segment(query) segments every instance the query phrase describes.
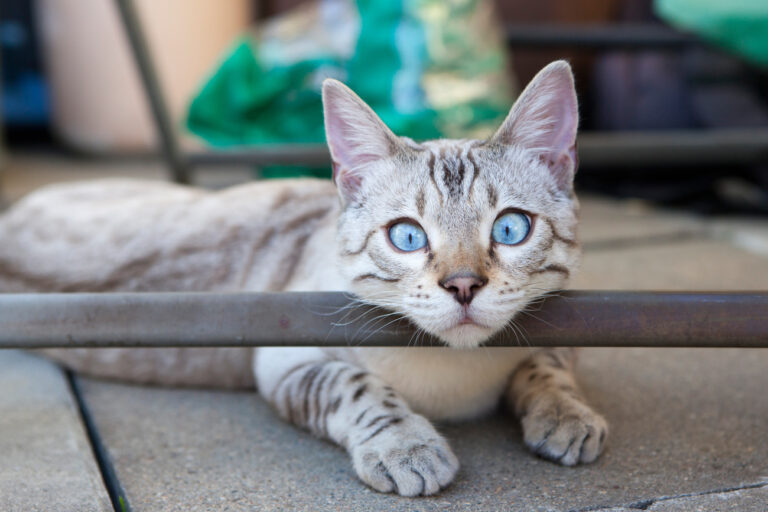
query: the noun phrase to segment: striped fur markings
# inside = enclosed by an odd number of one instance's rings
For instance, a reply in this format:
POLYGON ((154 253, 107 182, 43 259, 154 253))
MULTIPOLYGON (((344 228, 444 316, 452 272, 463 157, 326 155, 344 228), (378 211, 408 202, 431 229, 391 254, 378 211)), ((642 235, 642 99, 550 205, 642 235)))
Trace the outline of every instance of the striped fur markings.
POLYGON ((466 156, 467 154, 467 159, 471 165, 472 169, 472 175, 467 195, 469 197, 471 197, 475 181, 479 173, 479 168, 473 155, 472 150, 474 145, 467 150, 466 156))
POLYGON ((345 249, 340 253, 344 256, 355 256, 360 254, 365 251, 372 236, 376 233, 377 229, 371 229, 367 234, 363 241, 363 242, 359 248, 353 250, 345 249))
POLYGON ((425 193, 423 189, 420 189, 416 196, 415 204, 418 213, 420 217, 424 216, 426 200, 425 199, 425 193))
POLYGON ((335 360, 321 359, 287 367, 267 398, 285 419, 307 429, 316 435, 330 439, 347 448, 353 460, 354 467, 361 479, 376 489, 385 492, 394 491, 407 496, 434 494, 451 482, 458 469, 458 462, 447 443, 426 419, 411 412, 405 401, 379 378, 351 364, 335 360))
POLYGON ((560 273, 566 277, 570 277, 570 270, 562 265, 554 264, 550 264, 532 271, 531 274, 538 274, 551 272, 560 273))
POLYGON ((486 186, 487 199, 489 204, 491 208, 496 208, 498 203, 498 192, 492 184, 488 183, 486 186))
POLYGON ((455 201, 471 196, 475 181, 479 173, 476 157, 472 153, 472 149, 478 145, 478 141, 458 141, 449 146, 444 145, 430 150, 428 162, 430 181, 437 191, 439 195, 441 206, 444 199, 455 201))
POLYGON ((574 353, 573 349, 542 349, 527 361, 519 365, 511 377, 508 397, 510 406, 521 419, 525 442, 531 450, 543 457, 567 465, 593 462, 600 453, 607 433, 607 425, 604 419, 587 405, 573 377, 574 353))
POLYGON ((442 164, 443 175, 442 180, 444 185, 448 192, 448 194, 452 199, 456 199, 461 196, 462 188, 464 177, 466 171, 464 161, 459 154, 455 153, 449 154, 443 149, 440 154, 440 161, 442 164))
POLYGON ((545 217, 543 219, 546 223, 551 231, 553 239, 566 245, 570 247, 577 247, 578 243, 576 239, 566 237, 560 234, 557 229, 553 220, 549 218, 545 217))
POLYGON ((357 276, 353 279, 354 281, 375 280, 391 283, 399 282, 401 280, 398 278, 391 278, 380 276, 376 274, 370 273, 366 273, 361 275, 357 276))
POLYGON ((436 190, 438 195, 441 207, 444 200, 442 191, 438 185, 435 177, 436 157, 433 151, 429 151, 429 157, 428 164, 430 181, 436 190))

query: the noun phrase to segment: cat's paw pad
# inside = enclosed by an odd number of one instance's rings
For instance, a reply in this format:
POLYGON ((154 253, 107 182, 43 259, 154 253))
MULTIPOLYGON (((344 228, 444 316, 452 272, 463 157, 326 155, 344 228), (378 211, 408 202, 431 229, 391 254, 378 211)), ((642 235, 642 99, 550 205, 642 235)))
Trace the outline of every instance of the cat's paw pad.
POLYGON ((547 395, 534 402, 522 420, 525 444, 534 452, 542 457, 567 466, 593 462, 601 453, 608 430, 605 419, 582 402, 574 398, 557 395, 547 395))
POLYGON ((431 495, 437 493, 454 479, 459 467, 458 461, 448 444, 424 418, 415 415, 361 443, 351 450, 354 468, 361 479, 379 492, 394 492, 403 496, 431 495))

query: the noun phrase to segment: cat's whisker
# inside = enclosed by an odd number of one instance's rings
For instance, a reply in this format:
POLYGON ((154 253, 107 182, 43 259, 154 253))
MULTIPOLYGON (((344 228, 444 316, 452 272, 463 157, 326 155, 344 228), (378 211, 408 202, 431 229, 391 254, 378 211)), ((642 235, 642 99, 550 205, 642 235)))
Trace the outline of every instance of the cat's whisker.
POLYGON ((390 325, 402 319, 403 315, 397 314, 400 315, 396 318, 379 327, 372 331, 356 345, 360 346, 363 345, 370 337, 376 334, 384 329, 390 325))
POLYGON ((520 326, 512 318, 507 326, 515 335, 516 340, 519 346, 523 347, 524 345, 520 342, 521 338, 525 344, 528 348, 532 348, 528 340, 522 330, 520 326))
POLYGON ((381 306, 373 306, 365 305, 367 309, 360 310, 360 308, 354 310, 349 312, 338 322, 334 322, 332 325, 341 327, 350 325, 355 323, 367 315, 377 310, 391 311, 381 306), (359 312, 359 315, 354 318, 354 319, 347 321, 346 320, 353 311, 359 312))
POLYGON ((509 333, 512 333, 514 336, 518 346, 522 346, 519 336, 516 330, 510 324, 506 324, 504 328, 505 335, 509 337, 509 333))
POLYGON ((354 336, 355 338, 370 325, 380 320, 394 316, 398 316, 398 319, 403 316, 401 313, 393 312, 384 314, 378 315, 368 320, 359 327, 356 332, 354 336))
POLYGON ((520 311, 520 313, 533 318, 538 321, 541 322, 554 329, 558 329, 559 328, 555 325, 543 319, 524 309, 520 311))
POLYGON ((417 326, 416 330, 414 332, 411 336, 407 345, 409 348, 413 342, 414 347, 415 346, 419 346, 419 341, 422 336, 426 331, 422 328, 417 326))

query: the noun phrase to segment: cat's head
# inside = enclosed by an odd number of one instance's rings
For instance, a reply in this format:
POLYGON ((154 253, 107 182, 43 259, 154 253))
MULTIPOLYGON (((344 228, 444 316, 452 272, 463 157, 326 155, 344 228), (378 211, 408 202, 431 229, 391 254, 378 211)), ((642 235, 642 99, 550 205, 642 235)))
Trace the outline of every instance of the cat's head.
POLYGON ((525 89, 496 133, 488 140, 437 140, 419 143, 393 134, 361 99, 341 83, 328 79, 323 86, 326 134, 333 161, 333 174, 343 205, 337 232, 342 272, 351 281, 352 290, 364 300, 404 314, 418 326, 454 347, 475 347, 501 329, 534 298, 563 287, 577 265, 580 252, 575 237, 578 203, 573 193, 573 179, 576 168, 577 103, 570 66, 562 60, 546 66, 525 89))

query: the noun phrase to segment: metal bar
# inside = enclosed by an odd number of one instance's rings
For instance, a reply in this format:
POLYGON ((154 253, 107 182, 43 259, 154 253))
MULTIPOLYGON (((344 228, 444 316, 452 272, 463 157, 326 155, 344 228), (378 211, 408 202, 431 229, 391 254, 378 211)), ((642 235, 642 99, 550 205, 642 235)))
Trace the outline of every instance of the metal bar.
POLYGON ((230 165, 234 166, 251 165, 255 166, 274 165, 330 165, 330 155, 326 144, 274 144, 276 145, 255 146, 244 148, 232 149, 201 153, 193 153, 188 156, 188 160, 192 166, 213 166, 230 165))
POLYGON ((638 51, 658 48, 679 50, 695 45, 701 45, 702 41, 695 36, 678 31, 665 25, 641 24, 577 25, 557 24, 528 24, 524 25, 507 25, 506 30, 506 40, 509 45, 519 47, 551 48, 556 47, 573 47, 577 49, 604 50, 633 50, 638 51))
MULTIPOLYGON (((4 125, 4 121, 2 115, 2 111, 0 111, 0 211, 4 210, 6 205, 3 190, 3 185, 4 181, 3 176, 7 163, 7 154, 5 146, 4 125)), ((2 69, 2 45, 0 45, 0 69, 2 69)), ((0 79, 0 98, 3 98, 2 82, 0 79)))
MULTIPOLYGON (((667 131, 657 132, 589 132, 579 135, 579 159, 583 167, 594 168, 614 167, 621 168, 660 165, 735 164, 748 164, 760 161, 768 156, 768 129, 720 129, 712 130, 667 131)), ((329 165, 330 159, 327 147, 323 144, 305 145, 274 145, 262 147, 193 154, 189 156, 189 164, 197 166, 232 166, 280 164, 329 165)))
MULTIPOLYGON (((381 312, 357 305, 347 293, 238 293, 12 294, 0 295, 0 348, 96 347, 265 346, 404 346, 412 344, 414 329, 405 319, 388 325, 389 319, 375 320, 381 312)), ((508 335, 491 339, 489 345, 522 346, 591 346, 768 347, 768 292, 746 293, 696 293, 569 291, 545 301, 532 316, 523 315, 515 320, 525 339, 508 335)), ((431 338, 424 345, 440 344, 431 338)))
POLYGON ((160 139, 160 144, 163 156, 175 182, 188 184, 190 180, 189 166, 180 151, 171 119, 148 47, 135 9, 132 0, 116 0, 121 20, 126 32, 143 87, 145 91, 160 139))
POLYGON ((688 166, 702 164, 710 165, 727 164, 750 164, 762 161, 768 156, 768 129, 730 129, 642 132, 620 132, 586 133, 579 136, 579 158, 582 165, 592 168, 605 167, 644 167, 656 165, 673 165, 688 166))

